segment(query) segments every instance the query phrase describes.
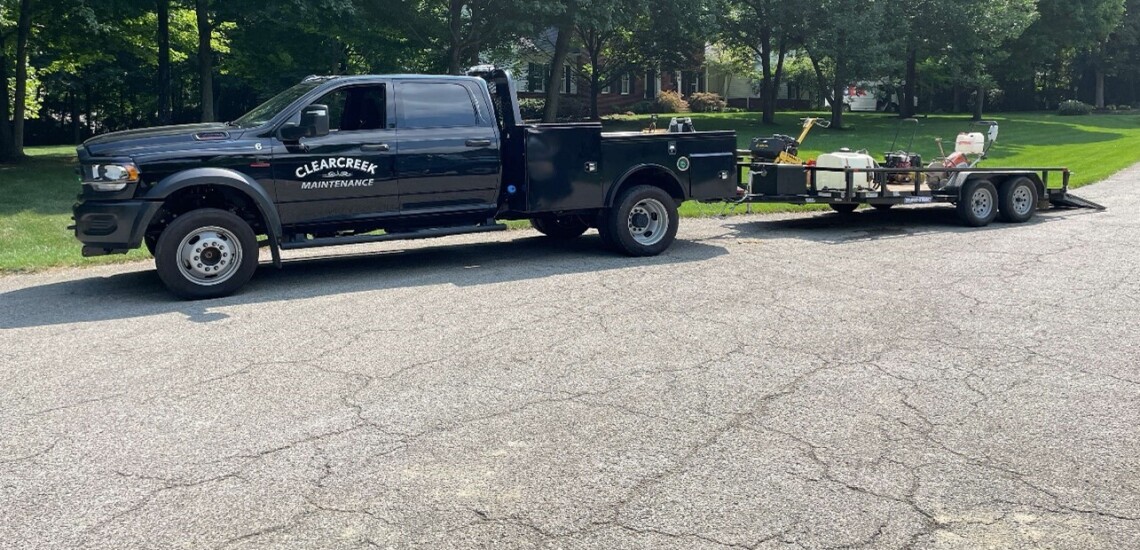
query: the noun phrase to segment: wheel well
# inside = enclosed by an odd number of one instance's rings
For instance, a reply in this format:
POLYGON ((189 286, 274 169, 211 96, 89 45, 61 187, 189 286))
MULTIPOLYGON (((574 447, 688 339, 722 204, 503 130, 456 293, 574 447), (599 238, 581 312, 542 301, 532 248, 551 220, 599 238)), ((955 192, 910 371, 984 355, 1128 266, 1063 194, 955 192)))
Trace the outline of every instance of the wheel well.
POLYGON ((212 184, 190 186, 176 191, 165 199, 162 206, 149 223, 146 233, 147 238, 155 238, 177 217, 191 211, 206 208, 214 208, 231 212, 245 220, 257 234, 266 234, 267 230, 265 221, 255 201, 245 193, 230 186, 212 184))
POLYGON ((620 183, 615 191, 611 196, 611 204, 625 190, 638 185, 647 185, 661 188, 676 200, 678 204, 685 200, 684 190, 673 175, 665 168, 650 166, 641 168, 630 174, 620 183))

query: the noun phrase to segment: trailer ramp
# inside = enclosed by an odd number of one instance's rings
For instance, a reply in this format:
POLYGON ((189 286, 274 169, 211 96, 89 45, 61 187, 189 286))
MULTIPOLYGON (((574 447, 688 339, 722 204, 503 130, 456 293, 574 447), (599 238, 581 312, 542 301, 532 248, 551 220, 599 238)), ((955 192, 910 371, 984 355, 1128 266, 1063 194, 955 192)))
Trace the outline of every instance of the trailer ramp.
POLYGON ((1101 211, 1106 210, 1106 207, 1097 203, 1073 195, 1062 189, 1059 193, 1050 193, 1049 200, 1050 204, 1055 208, 1084 208, 1093 209, 1101 211))

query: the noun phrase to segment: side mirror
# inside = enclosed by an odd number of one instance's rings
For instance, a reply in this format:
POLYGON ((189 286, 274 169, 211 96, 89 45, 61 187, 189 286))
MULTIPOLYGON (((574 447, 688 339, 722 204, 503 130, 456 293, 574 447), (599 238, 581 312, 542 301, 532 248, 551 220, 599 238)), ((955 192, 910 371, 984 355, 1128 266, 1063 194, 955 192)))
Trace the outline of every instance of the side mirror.
POLYGON ((299 124, 287 123, 280 128, 279 134, 283 141, 297 141, 304 137, 320 137, 329 135, 329 110, 327 105, 319 104, 312 104, 302 110, 299 124))

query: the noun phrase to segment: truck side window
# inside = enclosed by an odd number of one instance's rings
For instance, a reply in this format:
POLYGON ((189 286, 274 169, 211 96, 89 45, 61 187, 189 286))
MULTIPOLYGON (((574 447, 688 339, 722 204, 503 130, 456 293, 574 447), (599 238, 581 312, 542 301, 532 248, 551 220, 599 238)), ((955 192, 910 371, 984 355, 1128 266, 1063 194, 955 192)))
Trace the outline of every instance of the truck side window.
POLYGON ((412 82, 401 84, 399 88, 399 99, 402 111, 399 125, 404 128, 470 127, 479 125, 474 102, 469 91, 463 85, 448 83, 421 83, 412 82))
POLYGON ((313 103, 328 105, 330 110, 330 131, 352 131, 386 129, 386 90, 384 85, 372 85, 341 88, 327 93, 313 103))

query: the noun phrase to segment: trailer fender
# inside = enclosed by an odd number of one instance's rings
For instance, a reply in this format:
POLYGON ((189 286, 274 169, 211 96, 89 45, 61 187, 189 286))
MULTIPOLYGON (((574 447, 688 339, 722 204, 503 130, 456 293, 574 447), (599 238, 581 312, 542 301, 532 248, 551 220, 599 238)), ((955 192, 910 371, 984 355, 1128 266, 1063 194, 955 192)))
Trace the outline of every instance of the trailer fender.
POLYGON ((650 185, 661 188, 680 203, 688 198, 685 187, 673 171, 661 165, 645 163, 633 166, 615 180, 607 194, 605 203, 606 207, 612 207, 617 199, 624 190, 636 185, 650 185))

